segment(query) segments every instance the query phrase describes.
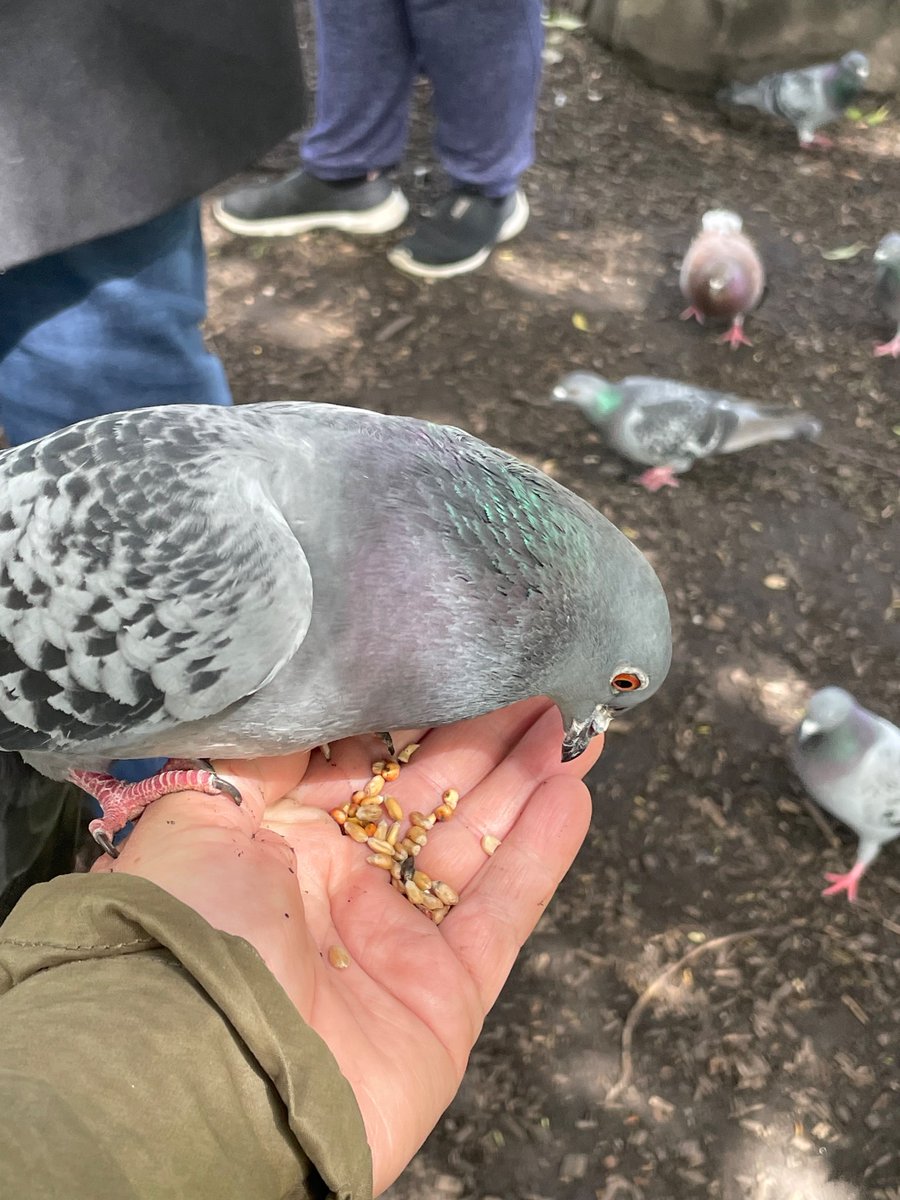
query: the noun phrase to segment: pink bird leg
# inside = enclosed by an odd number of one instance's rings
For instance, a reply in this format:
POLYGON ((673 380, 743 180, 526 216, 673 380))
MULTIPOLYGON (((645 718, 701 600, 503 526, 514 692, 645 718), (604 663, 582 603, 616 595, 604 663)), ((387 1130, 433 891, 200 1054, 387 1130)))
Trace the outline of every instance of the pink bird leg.
POLYGON ((891 356, 895 358, 900 357, 900 328, 894 337, 886 343, 876 345, 873 352, 875 357, 891 356))
POLYGON ((857 861, 849 872, 844 874, 826 873, 825 878, 832 885, 823 890, 822 895, 827 896, 846 891, 848 899, 851 903, 856 901, 858 892, 859 883, 867 868, 867 864, 857 861))
POLYGON ((634 481, 653 494, 664 487, 678 488, 680 484, 671 467, 664 466, 650 468, 637 477, 634 481))
POLYGON ((118 853, 113 844, 113 836, 154 801, 165 795, 184 790, 199 791, 209 795, 227 795, 237 804, 241 803, 241 795, 233 785, 219 777, 211 768, 192 760, 170 759, 160 773, 135 783, 126 783, 100 772, 73 769, 69 773, 69 780, 93 797, 100 805, 104 816, 90 822, 89 831, 96 841, 107 854, 117 858, 118 853))
POLYGON ((705 322, 705 316, 702 311, 692 304, 680 312, 680 320, 687 320, 694 319, 702 326, 705 322))
POLYGON ((827 150, 833 148, 834 142, 830 137, 816 133, 805 139, 800 139, 800 147, 803 149, 818 149, 827 150))
POLYGON ((721 344, 729 344, 734 351, 741 345, 752 346, 753 343, 745 336, 743 329, 743 314, 738 314, 734 319, 733 323, 729 330, 716 340, 721 344))

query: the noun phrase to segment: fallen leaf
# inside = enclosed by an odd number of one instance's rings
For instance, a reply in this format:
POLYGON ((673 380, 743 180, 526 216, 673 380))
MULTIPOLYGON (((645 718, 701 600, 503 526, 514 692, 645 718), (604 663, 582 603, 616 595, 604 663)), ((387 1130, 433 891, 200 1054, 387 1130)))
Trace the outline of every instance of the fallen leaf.
POLYGON ((846 261, 854 258, 860 253, 867 248, 866 244, 861 242, 857 242, 852 244, 843 246, 830 250, 824 250, 820 248, 820 253, 822 258, 828 261, 846 261))
POLYGON ((868 127, 875 127, 883 123, 890 116, 890 110, 888 106, 883 105, 876 110, 864 116, 863 120, 868 127))
POLYGON ((862 111, 857 106, 853 106, 845 109, 845 115, 849 120, 857 121, 862 119, 863 115, 862 111))
POLYGON ((583 332, 587 332, 589 328, 587 319, 583 313, 579 312, 575 312, 572 316, 572 323, 575 328, 583 332))

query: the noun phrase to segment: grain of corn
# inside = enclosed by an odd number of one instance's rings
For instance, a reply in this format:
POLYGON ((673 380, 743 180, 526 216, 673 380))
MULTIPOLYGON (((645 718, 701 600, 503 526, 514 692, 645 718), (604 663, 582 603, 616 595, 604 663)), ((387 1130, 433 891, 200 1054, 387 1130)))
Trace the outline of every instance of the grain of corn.
POLYGON ((416 743, 411 743, 402 750, 396 756, 399 763, 404 764, 408 764, 409 760, 419 748, 420 744, 416 743))
POLYGON ((330 811, 331 817, 340 825, 344 825, 348 818, 348 814, 341 808, 335 808, 330 811))
POLYGON ((377 854, 382 854, 392 858, 394 848, 390 843, 375 836, 368 838, 368 846, 377 854))
POLYGON ((451 886, 443 881, 434 881, 431 888, 432 892, 447 906, 452 906, 459 903, 459 896, 451 886))
POLYGON ((409 820, 411 825, 420 827, 427 830, 432 828, 436 822, 436 818, 433 813, 426 815, 417 811, 410 812, 409 820))
POLYGON ((373 798, 379 795, 383 789, 385 784, 384 778, 380 774, 374 776, 363 788, 364 795, 368 798, 373 798))
POLYGON ((392 855, 381 853, 376 853, 367 857, 366 862, 381 869, 387 870, 391 870, 394 863, 392 855))
POLYGON ((401 821, 403 818, 403 810, 396 798, 392 796, 387 796, 384 800, 384 806, 387 812, 393 821, 401 821))
POLYGON ((384 766, 381 772, 380 772, 385 781, 389 783, 394 781, 399 777, 400 771, 400 763, 394 760, 389 760, 384 766))
POLYGON ((439 821, 446 821, 451 819, 454 814, 454 810, 447 805, 441 804, 435 808, 434 813, 435 818, 439 821))
POLYGON ((407 897, 413 904, 417 905, 422 904, 423 894, 412 879, 405 881, 405 889, 407 897))
POLYGON ((442 803, 454 811, 459 801, 459 793, 454 789, 451 788, 444 791, 442 795, 442 803))
POLYGON ((328 951, 328 958, 331 965, 337 969, 346 969, 350 964, 351 960, 349 954, 341 947, 337 945, 332 945, 328 951))
POLYGON ((423 892, 428 890, 432 885, 431 877, 421 870, 416 870, 413 875, 413 879, 416 884, 423 892))
POLYGON ((421 846, 426 844, 428 839, 428 835, 425 829, 417 826, 411 826, 407 831, 405 840, 407 840, 421 846))
POLYGON ((385 839, 392 847, 396 846, 399 836, 401 828, 401 822, 397 819, 390 826, 386 834, 385 839))
POLYGON ((358 843, 362 843, 366 842, 368 836, 359 822, 352 818, 348 818, 343 827, 346 834, 353 840, 358 843))
POLYGON ((370 822, 364 826, 367 838, 372 837, 375 833, 377 826, 374 822, 370 822))
POLYGON ((492 856, 496 850, 501 844, 501 840, 492 835, 486 834, 481 840, 481 844, 482 848, 487 855, 492 856))

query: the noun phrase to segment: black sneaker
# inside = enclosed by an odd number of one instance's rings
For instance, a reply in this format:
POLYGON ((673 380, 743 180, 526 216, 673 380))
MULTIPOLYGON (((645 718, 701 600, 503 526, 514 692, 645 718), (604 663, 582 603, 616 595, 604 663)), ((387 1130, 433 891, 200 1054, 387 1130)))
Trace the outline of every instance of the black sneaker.
POLYGON ((321 228, 331 228, 354 234, 382 234, 396 229, 407 218, 408 204, 403 192, 384 175, 357 180, 336 182, 323 181, 301 169, 277 181, 241 188, 217 200, 213 206, 213 215, 222 226, 233 233, 249 236, 278 236, 293 235, 321 228))
POLYGON ((421 221, 414 234, 389 251, 388 257, 392 265, 409 274, 427 278, 447 278, 473 271, 486 261, 495 245, 513 238, 522 231, 528 221, 529 207, 524 193, 519 190, 501 199, 491 199, 477 193, 455 190, 442 200, 431 217, 421 221))

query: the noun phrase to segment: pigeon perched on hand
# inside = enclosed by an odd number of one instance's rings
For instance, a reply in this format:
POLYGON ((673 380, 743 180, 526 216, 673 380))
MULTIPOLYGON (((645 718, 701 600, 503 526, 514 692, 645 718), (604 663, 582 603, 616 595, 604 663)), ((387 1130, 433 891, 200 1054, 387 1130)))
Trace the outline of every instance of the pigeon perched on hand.
POLYGON ((852 50, 837 61, 801 69, 767 75, 754 83, 747 84, 733 83, 717 93, 717 100, 724 105, 744 106, 785 119, 794 126, 801 147, 818 146, 824 148, 832 146, 831 140, 816 132, 820 127, 838 120, 863 92, 869 73, 869 62, 865 54, 852 50))
POLYGON ((800 410, 784 407, 763 406, 733 395, 672 380, 630 375, 614 383, 586 371, 566 375, 553 391, 554 399, 576 405, 602 430, 606 443, 621 456, 649 468, 636 481, 653 493, 664 486, 679 487, 676 476, 689 470, 697 459, 736 452, 762 443, 797 438, 814 439, 822 432, 820 423, 800 410))
POLYGON ((90 829, 107 850, 116 831, 160 794, 189 787, 220 794, 231 786, 194 760, 278 755, 364 732, 452 723, 538 694, 553 698, 564 719, 563 761, 576 757, 613 716, 652 695, 667 675, 671 654, 668 608, 661 585, 639 550, 604 517, 549 477, 455 428, 335 406, 286 403, 236 407, 167 406, 98 417, 0 454, 0 749, 15 752, 48 777, 76 782, 100 801, 104 814, 90 829), (163 756, 176 760, 155 778, 128 786, 103 775, 109 760, 163 756))
POLYGON ((900 357, 900 233, 892 232, 883 238, 876 249, 874 256, 876 267, 876 279, 875 290, 876 302, 881 310, 896 327, 896 334, 888 342, 875 346, 874 355, 900 357))
POLYGON ((735 349, 742 344, 752 345, 743 332, 744 317, 760 303, 765 286, 765 270, 755 247, 742 231, 742 220, 736 213, 721 209, 707 211, 703 216, 701 231, 694 237, 683 259, 679 279, 681 291, 690 306, 681 313, 682 319, 696 318, 702 325, 707 317, 732 321, 730 328, 719 340, 735 349))
POLYGON ((848 692, 836 687, 828 687, 813 694, 797 731, 794 753, 794 768, 814 800, 854 831, 859 840, 856 862, 847 874, 826 874, 831 886, 823 891, 824 896, 846 891, 850 901, 855 901, 863 874, 885 844, 900 835, 900 728, 860 706, 848 692))

